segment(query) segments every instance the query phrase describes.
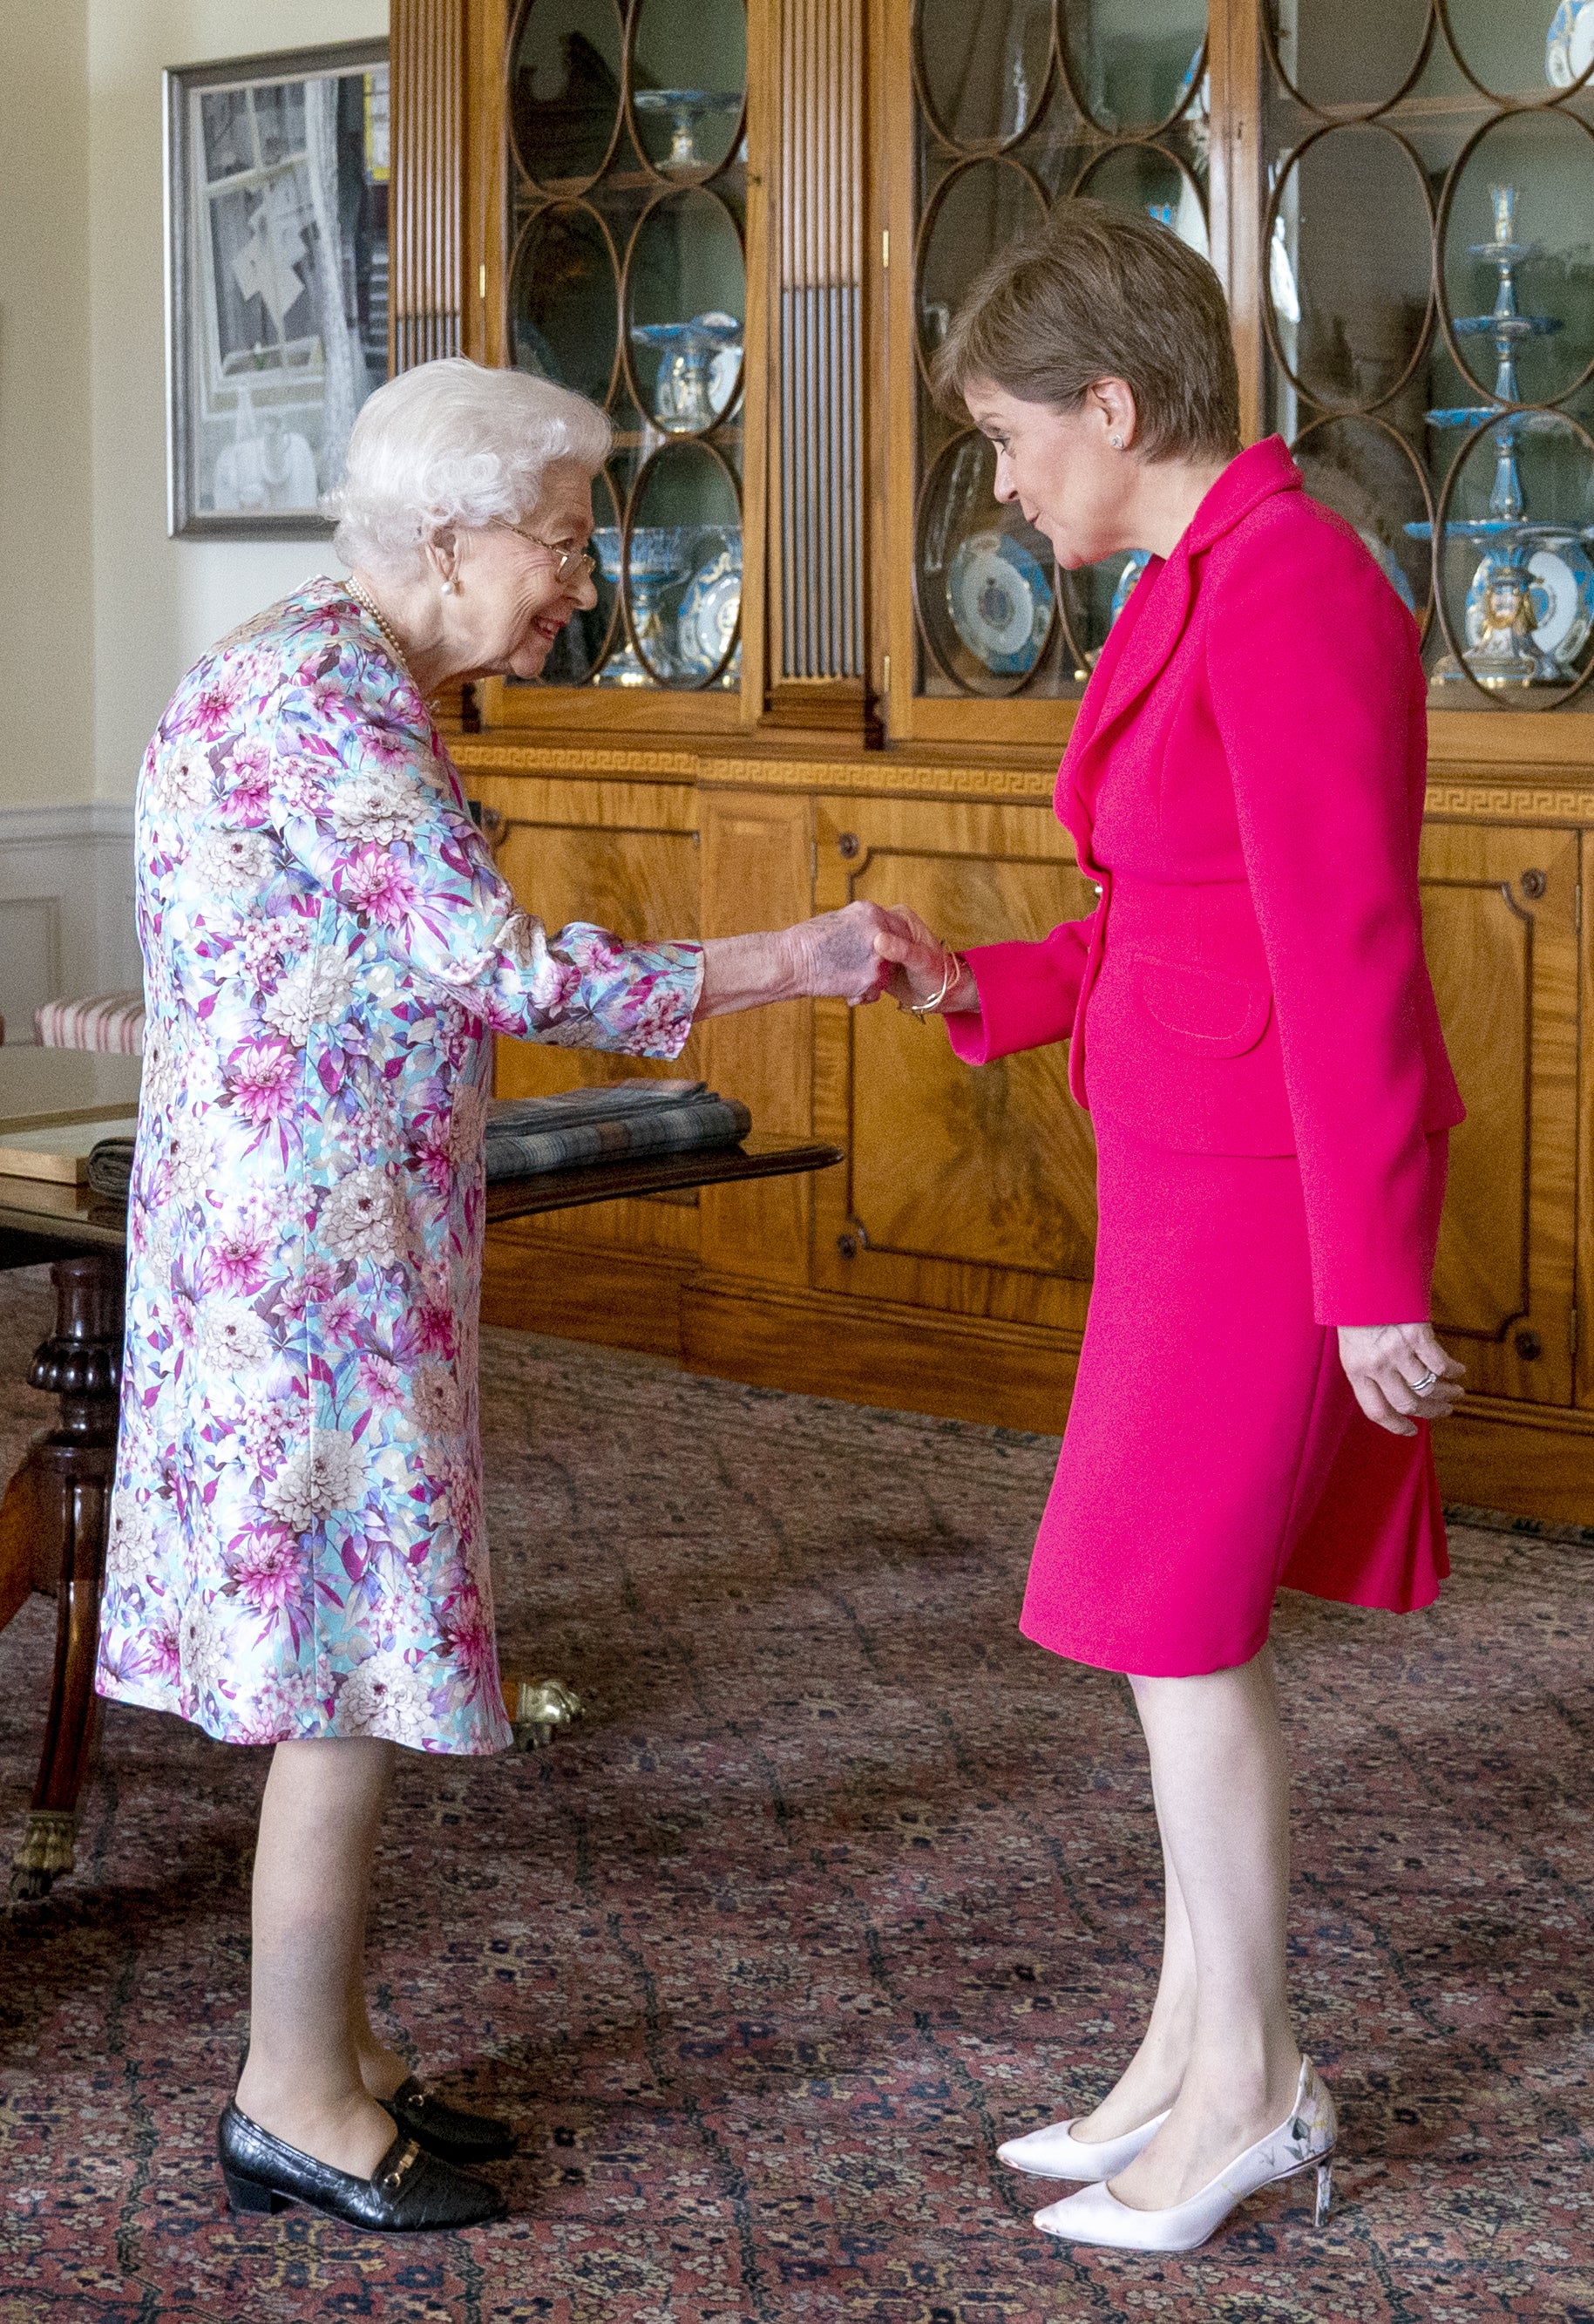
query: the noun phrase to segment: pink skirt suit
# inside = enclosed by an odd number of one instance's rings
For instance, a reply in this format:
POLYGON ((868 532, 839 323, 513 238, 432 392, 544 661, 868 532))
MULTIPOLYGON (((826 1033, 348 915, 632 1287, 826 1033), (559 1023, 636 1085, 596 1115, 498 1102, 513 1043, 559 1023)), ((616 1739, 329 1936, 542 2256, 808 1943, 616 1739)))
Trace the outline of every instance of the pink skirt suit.
POLYGON ((1168 560, 1148 565, 1092 672, 1060 773, 1055 806, 1101 899, 1095 913, 1035 943, 999 943, 969 952, 981 1010, 944 1019, 955 1050, 971 1065, 1069 1038, 1071 1087, 1092 1113, 1099 1153, 1100 1236, 1092 1297, 1059 1466, 1035 1549, 1021 1623, 1027 1636, 1071 1659, 1142 1675, 1190 1675, 1244 1664, 1264 1645, 1278 1586, 1393 1611, 1430 1604, 1449 1565, 1429 1432, 1396 1438, 1362 1416, 1339 1362, 1335 1326, 1426 1319, 1451 1128, 1462 1119, 1423 953, 1416 865, 1425 776, 1425 690, 1415 626, 1356 533, 1306 495, 1285 448, 1271 438, 1230 462, 1168 560))

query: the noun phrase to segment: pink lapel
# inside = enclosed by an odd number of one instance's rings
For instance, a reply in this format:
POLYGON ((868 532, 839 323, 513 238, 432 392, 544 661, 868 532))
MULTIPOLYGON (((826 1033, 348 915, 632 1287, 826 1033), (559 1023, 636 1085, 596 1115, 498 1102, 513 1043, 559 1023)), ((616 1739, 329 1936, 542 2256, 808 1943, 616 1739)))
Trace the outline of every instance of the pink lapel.
POLYGON ((1279 492, 1301 487, 1302 479, 1280 438, 1272 436, 1238 455, 1215 480, 1163 568, 1153 558, 1104 647, 1085 692, 1059 773, 1055 809, 1083 847, 1088 844, 1091 795, 1085 780, 1085 762, 1093 747, 1161 676, 1184 633, 1193 597, 1191 562, 1264 500, 1279 492))

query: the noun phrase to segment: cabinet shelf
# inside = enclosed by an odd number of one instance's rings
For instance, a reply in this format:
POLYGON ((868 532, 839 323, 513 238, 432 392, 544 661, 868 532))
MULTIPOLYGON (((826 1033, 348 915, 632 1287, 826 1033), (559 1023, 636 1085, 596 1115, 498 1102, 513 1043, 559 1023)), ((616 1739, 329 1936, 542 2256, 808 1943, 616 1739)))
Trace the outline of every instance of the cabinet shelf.
MULTIPOLYGON (((737 161, 724 165, 706 180, 695 177, 677 180, 661 180, 640 168, 605 171, 601 182, 604 194, 641 194, 649 196, 706 184, 710 190, 744 190, 747 183, 747 164, 737 161)), ((595 189, 590 178, 576 178, 537 181, 518 170, 515 191, 517 210, 524 214, 548 201, 588 199, 595 189)))
POLYGON ((1570 114, 1594 126, 1594 89, 1588 88, 1553 102, 1547 88, 1525 91, 1495 99, 1471 89, 1407 97, 1370 116, 1366 105, 1308 106, 1276 84, 1268 91, 1267 111, 1271 120, 1289 124, 1293 142, 1320 124, 1435 128, 1452 126, 1471 128, 1490 115, 1516 117, 1570 114))

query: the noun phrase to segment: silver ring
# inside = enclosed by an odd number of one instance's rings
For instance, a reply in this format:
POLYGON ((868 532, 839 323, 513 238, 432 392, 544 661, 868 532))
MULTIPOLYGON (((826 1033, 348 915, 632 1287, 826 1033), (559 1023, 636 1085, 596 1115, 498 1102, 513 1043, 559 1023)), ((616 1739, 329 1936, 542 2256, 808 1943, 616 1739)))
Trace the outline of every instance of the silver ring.
POLYGON ((1437 1384, 1439 1376, 1432 1370, 1425 1370, 1422 1377, 1410 1384, 1414 1393, 1419 1397, 1426 1397, 1437 1384))

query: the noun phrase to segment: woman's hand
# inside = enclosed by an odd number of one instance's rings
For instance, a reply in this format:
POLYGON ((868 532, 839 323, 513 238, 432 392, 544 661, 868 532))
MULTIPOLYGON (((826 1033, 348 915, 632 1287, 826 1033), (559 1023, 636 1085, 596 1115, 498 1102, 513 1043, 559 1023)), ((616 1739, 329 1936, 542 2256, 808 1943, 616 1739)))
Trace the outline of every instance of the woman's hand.
POLYGON ((1461 1398, 1465 1369, 1444 1351, 1427 1322, 1370 1327, 1338 1326, 1340 1359, 1360 1407, 1369 1419, 1396 1434, 1415 1434, 1415 1416, 1436 1421, 1453 1412, 1461 1398))
POLYGON ((880 951, 883 941, 897 939, 893 917, 874 903, 860 900, 798 924, 785 933, 792 948, 800 992, 809 997, 843 998, 855 1006, 876 1001, 887 989, 890 969, 880 951))
POLYGON ((947 988, 947 948, 912 908, 897 906, 887 916, 890 926, 875 938, 876 949, 889 975, 883 988, 904 1010, 926 1005, 942 992, 938 1013, 978 1010, 979 999, 974 979, 963 965, 953 984, 947 988))
POLYGON ((709 940, 703 945, 705 973, 695 1017, 701 1019, 794 998, 843 998, 856 1005, 874 1001, 887 988, 890 970, 878 948, 882 938, 896 934, 893 918, 873 903, 858 901, 781 931, 709 940))

